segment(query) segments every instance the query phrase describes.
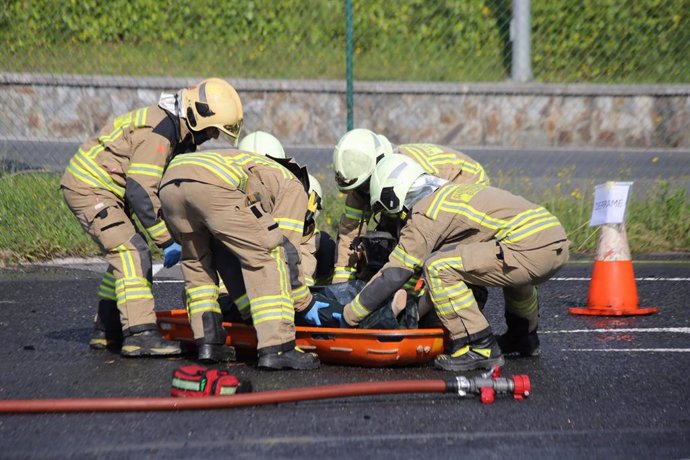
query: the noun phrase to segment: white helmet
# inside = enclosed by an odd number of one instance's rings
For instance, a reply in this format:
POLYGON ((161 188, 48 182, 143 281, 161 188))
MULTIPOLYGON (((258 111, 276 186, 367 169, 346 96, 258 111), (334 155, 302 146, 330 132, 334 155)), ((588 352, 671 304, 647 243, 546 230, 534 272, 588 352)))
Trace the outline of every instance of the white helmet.
POLYGON ((230 138, 235 146, 243 123, 243 110, 240 98, 234 87, 224 80, 217 78, 209 78, 192 87, 187 88, 181 91, 182 110, 190 129, 197 132, 213 126, 230 138))
POLYGON ((277 138, 268 132, 260 131, 255 131, 242 139, 237 147, 241 150, 257 153, 275 158, 286 158, 286 155, 281 143, 277 138))
POLYGON ((357 188, 368 180, 378 161, 386 155, 392 154, 392 145, 385 136, 379 135, 367 129, 354 129, 343 135, 335 147, 333 155, 333 164, 335 172, 335 179, 340 192, 346 192, 357 188))
POLYGON ((406 196, 417 179, 426 172, 416 161, 404 155, 398 154, 393 154, 385 157, 377 164, 371 176, 370 187, 370 198, 371 208, 374 213, 383 212, 394 214, 403 211, 406 196))

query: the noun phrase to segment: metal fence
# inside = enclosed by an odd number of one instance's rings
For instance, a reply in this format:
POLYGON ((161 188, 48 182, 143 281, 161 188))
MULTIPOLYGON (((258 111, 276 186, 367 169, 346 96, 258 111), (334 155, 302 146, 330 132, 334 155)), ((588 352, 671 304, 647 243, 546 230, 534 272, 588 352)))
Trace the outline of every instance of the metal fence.
MULTIPOLYGON (((443 85, 479 85, 480 97, 463 99, 463 117, 477 117, 479 128, 467 128, 454 138, 436 133, 425 139, 405 139, 405 127, 419 127, 414 132, 431 132, 409 113, 382 97, 350 108, 350 124, 344 125, 345 113, 332 113, 339 123, 323 124, 331 130, 304 141, 285 128, 287 144, 330 144, 348 127, 377 123, 397 141, 441 141, 449 137, 454 144, 511 147, 530 111, 550 112, 530 122, 543 130, 560 121, 547 141, 528 135, 522 147, 563 146, 581 148, 603 146, 677 147, 690 145, 690 114, 690 0, 592 1, 552 0, 396 0, 280 0, 176 0, 89 0, 62 2, 43 0, 7 0, 0 14, 0 103, 11 116, 0 118, 0 171, 42 167, 59 170, 78 144, 105 124, 107 118, 155 101, 160 89, 146 81, 150 77, 173 77, 176 84, 212 75, 233 79, 287 80, 284 96, 271 103, 256 95, 247 107, 250 114, 273 113, 259 121, 247 120, 247 128, 274 131, 276 121, 294 111, 295 100, 287 100, 297 81, 344 81, 350 64, 356 91, 368 82, 420 82, 443 85), (540 90, 564 84, 589 85, 584 97, 562 97, 561 93, 540 90), (497 118, 502 130, 512 122, 515 136, 492 137, 487 133, 497 118), (533 99, 511 107, 524 93, 511 91, 529 79, 533 99), (108 85, 90 85, 88 76, 108 76, 108 85), (636 87, 654 85, 654 89, 636 98, 636 87), (599 92, 606 98, 586 98, 599 92), (605 112, 615 105, 615 116, 605 112)), ((454 105, 431 92, 416 109, 436 113, 440 104, 454 105)), ((307 111, 333 102, 314 99, 301 101, 307 111)), ((442 114, 438 117, 458 117, 458 113, 442 114)))
MULTIPOLYGON (((354 126, 380 128, 395 142, 420 141, 475 147, 497 147, 493 151, 468 150, 486 165, 495 182, 536 194, 551 189, 567 195, 581 193, 584 182, 606 179, 634 180, 641 169, 648 184, 679 177, 683 188, 690 185, 688 162, 675 155, 664 157, 655 149, 622 159, 626 146, 688 147, 690 137, 690 0, 530 0, 233 0, 88 0, 74 1, 6 0, 0 12, 0 103, 6 115, 0 119, 0 177, 23 170, 46 169, 59 173, 82 140, 101 129, 108 118, 155 101, 160 90, 209 76, 269 82, 271 98, 256 90, 248 100, 246 112, 260 121, 245 119, 248 129, 283 130, 289 152, 302 142, 289 131, 301 123, 303 130, 331 129, 314 144, 329 147, 346 129, 344 112, 330 99, 319 96, 298 103, 293 93, 311 82, 331 92, 336 81, 336 98, 345 99, 343 83, 350 63, 355 91, 354 126), (538 153, 526 163, 520 153, 499 149, 514 146, 505 139, 520 139, 520 129, 544 130, 523 142, 521 147, 569 146, 575 149, 552 156, 538 153), (434 114, 440 122, 464 117, 465 125, 450 126, 442 136, 421 125, 419 112, 434 114), (403 90, 361 102, 362 87, 371 95, 386 85, 417 85, 410 96, 403 90), (621 154, 584 156, 580 150, 603 145, 619 147, 621 154), (548 179, 539 190, 529 176, 536 174, 548 179), (511 127, 516 135, 499 137, 495 132, 511 127), (99 76, 108 84, 89 84, 99 76), (161 81, 175 83, 160 89, 161 81), (348 45, 348 24, 353 32, 348 45)), ((331 185, 326 147, 308 157, 327 188, 331 185)), ((0 225, 3 218, 2 193, 13 193, 0 187, 0 225)))

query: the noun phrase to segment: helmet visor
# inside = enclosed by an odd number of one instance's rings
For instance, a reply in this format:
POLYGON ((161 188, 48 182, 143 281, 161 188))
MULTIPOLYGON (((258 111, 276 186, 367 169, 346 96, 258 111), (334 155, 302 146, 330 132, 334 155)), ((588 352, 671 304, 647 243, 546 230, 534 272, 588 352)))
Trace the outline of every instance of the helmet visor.
POLYGON ((400 211, 400 201, 393 188, 394 187, 386 187, 382 189, 380 197, 376 202, 372 203, 372 213, 378 213, 382 212, 387 213, 396 213, 400 211))
POLYGON ((357 180, 357 178, 349 179, 343 176, 340 171, 337 171, 335 176, 336 184, 337 184, 339 188, 343 188, 348 187, 355 183, 357 180))
POLYGON ((225 135, 231 139, 231 145, 237 146, 241 130, 243 124, 243 120, 239 120, 237 123, 224 125, 218 127, 225 135))

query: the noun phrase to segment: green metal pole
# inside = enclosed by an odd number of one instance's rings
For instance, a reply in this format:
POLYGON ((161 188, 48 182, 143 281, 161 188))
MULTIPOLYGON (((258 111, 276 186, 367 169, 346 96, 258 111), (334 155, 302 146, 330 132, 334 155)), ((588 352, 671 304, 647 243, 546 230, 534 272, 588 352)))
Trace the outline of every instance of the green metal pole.
POLYGON ((354 129, 353 112, 353 11, 352 0, 346 0, 346 62, 347 100, 347 127, 348 131, 354 129))

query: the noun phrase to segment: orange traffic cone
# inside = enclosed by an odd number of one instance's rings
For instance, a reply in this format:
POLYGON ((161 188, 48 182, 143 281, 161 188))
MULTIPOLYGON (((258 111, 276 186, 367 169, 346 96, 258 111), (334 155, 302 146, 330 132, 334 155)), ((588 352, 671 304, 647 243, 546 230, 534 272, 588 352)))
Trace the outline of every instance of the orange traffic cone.
POLYGON ((655 313, 659 311, 657 307, 639 308, 638 297, 632 261, 630 255, 624 224, 602 224, 601 233, 593 268, 588 296, 587 308, 569 308, 569 312, 573 314, 608 316, 645 315, 655 313))

